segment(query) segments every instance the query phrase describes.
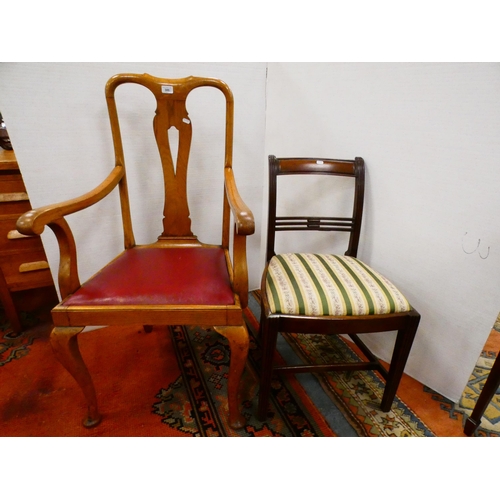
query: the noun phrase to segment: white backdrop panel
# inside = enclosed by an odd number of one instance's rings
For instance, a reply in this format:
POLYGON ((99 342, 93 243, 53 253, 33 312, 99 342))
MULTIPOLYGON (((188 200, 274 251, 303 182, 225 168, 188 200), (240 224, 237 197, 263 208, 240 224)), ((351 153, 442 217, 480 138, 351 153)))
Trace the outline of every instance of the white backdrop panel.
MULTIPOLYGON (((456 401, 460 396, 500 308, 498 281, 500 270, 500 233, 498 229, 500 171, 498 167, 500 126, 500 65, 475 63, 269 63, 266 153, 278 156, 316 156, 351 159, 358 155, 364 157, 367 169, 367 187, 364 219, 359 256, 393 280, 405 293, 423 317, 407 368, 408 373, 442 394, 456 401)), ((389 359, 393 345, 378 334, 368 342, 383 358, 389 359)), ((288 194, 299 202, 317 197, 319 192, 299 190, 288 194)))
MULTIPOLYGON (((114 166, 114 154, 104 92, 105 82, 116 73, 146 73, 167 78, 179 78, 191 75, 219 78, 225 81, 233 91, 235 102, 234 148, 233 163, 236 179, 243 198, 253 211, 260 229, 264 163, 265 99, 266 63, 2 63, 0 67, 0 109, 4 116, 33 207, 59 202, 86 193, 101 183, 114 166)), ((154 101, 149 91, 134 85, 125 85, 117 90, 119 112, 124 121, 122 127, 135 235, 138 243, 154 242, 162 230, 161 222, 163 206, 162 177, 157 149, 152 133, 154 101), (148 110, 147 117, 140 113, 143 108, 148 110)), ((221 223, 225 103, 222 93, 214 89, 204 88, 193 92, 188 99, 188 108, 194 127, 189 178, 191 216, 195 233, 202 241, 220 243, 221 223)), ((124 248, 118 194, 114 192, 105 200, 85 211, 68 217, 77 241, 80 277, 83 282, 124 248)), ((248 251, 250 288, 258 287, 261 271, 259 262, 260 230, 248 240, 248 251)), ((58 253, 56 240, 48 229, 42 236, 53 274, 57 273, 58 253)))

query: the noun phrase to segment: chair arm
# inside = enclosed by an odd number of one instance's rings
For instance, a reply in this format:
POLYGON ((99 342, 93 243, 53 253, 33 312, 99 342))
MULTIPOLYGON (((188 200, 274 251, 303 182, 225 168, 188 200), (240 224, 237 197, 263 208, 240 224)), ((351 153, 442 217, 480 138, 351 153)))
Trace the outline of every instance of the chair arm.
POLYGON ((103 182, 97 187, 91 191, 79 197, 63 202, 31 210, 22 215, 17 221, 16 226, 19 232, 26 235, 39 235, 43 232, 45 225, 49 224, 65 216, 82 210, 91 206, 99 201, 109 194, 123 177, 125 171, 123 167, 118 164, 103 182))
POLYGON ((59 291, 63 299, 80 287, 77 264, 76 246, 72 232, 64 216, 84 209, 98 202, 110 193, 124 175, 124 168, 118 165, 99 186, 88 193, 74 199, 28 211, 19 218, 16 224, 17 229, 20 233, 28 235, 39 235, 43 232, 46 225, 50 227, 57 238, 60 254, 58 278, 59 291))
POLYGON ((232 168, 227 166, 225 169, 225 187, 227 200, 233 216, 235 229, 233 241, 233 287, 235 291, 239 296, 242 308, 247 307, 248 301, 248 274, 246 250, 246 237, 255 233, 255 224, 253 215, 251 211, 243 201, 237 189, 232 168))
POLYGON ((243 201, 239 194, 236 184, 233 171, 231 167, 225 167, 225 188, 229 204, 235 221, 236 233, 240 235, 248 236, 255 232, 255 224, 253 215, 251 211, 243 201))

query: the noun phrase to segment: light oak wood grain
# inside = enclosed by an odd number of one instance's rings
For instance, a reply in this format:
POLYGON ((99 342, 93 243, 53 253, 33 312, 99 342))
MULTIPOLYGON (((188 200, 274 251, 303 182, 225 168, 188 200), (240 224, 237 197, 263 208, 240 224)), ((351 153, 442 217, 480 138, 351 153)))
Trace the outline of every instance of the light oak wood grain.
MULTIPOLYGON (((90 427, 101 421, 92 380, 78 348, 77 336, 86 326, 142 324, 147 332, 155 325, 197 324, 203 326, 212 326, 222 335, 228 338, 231 350, 228 387, 229 422, 235 429, 244 425, 244 418, 239 409, 238 389, 248 353, 249 338, 242 311, 247 306, 248 292, 248 274, 246 258, 246 238, 255 232, 254 215, 239 195, 232 166, 233 128, 234 105, 232 92, 224 82, 212 78, 190 77, 178 79, 166 79, 144 74, 121 74, 110 78, 105 89, 115 153, 115 165, 108 177, 93 190, 76 198, 29 211, 17 220, 17 230, 23 235, 40 235, 48 225, 56 235, 60 251, 58 279, 60 293, 63 300, 51 311, 55 327, 51 336, 51 342, 57 357, 73 376, 82 390, 87 401, 88 413, 83 425, 90 427), (65 301, 80 290, 75 239, 65 217, 96 204, 117 188, 119 192, 124 240, 124 252, 136 248, 182 249, 194 247, 215 247, 199 241, 192 232, 187 190, 188 168, 193 128, 186 106, 186 100, 191 91, 204 86, 216 87, 224 94, 226 105, 224 164, 219 166, 224 172, 223 227, 220 247, 224 251, 227 273, 233 292, 233 303, 224 305, 200 304, 196 305, 168 304, 145 304, 139 300, 136 305, 82 304, 69 306, 65 301), (154 134, 160 156, 165 190, 165 201, 162 217, 163 230, 157 241, 142 245, 136 245, 133 229, 125 163, 117 106, 115 100, 115 90, 122 84, 142 85, 152 92, 157 102, 156 112, 152 120, 154 134), (169 131, 173 126, 178 132, 179 141, 177 159, 172 158, 172 146, 169 141, 169 131)), ((181 279, 188 280, 193 276, 187 275, 181 279)))

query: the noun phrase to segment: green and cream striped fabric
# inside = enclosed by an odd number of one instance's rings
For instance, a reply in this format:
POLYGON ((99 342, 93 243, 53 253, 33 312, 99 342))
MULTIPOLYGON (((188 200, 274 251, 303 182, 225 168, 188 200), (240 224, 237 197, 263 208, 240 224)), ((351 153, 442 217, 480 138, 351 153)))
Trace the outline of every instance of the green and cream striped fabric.
POLYGON ((298 253, 288 253, 274 256, 269 263, 266 281, 266 292, 272 313, 315 316, 331 315, 336 316, 354 316, 392 313, 410 311, 411 307, 404 295, 386 278, 356 258, 337 255, 298 253))

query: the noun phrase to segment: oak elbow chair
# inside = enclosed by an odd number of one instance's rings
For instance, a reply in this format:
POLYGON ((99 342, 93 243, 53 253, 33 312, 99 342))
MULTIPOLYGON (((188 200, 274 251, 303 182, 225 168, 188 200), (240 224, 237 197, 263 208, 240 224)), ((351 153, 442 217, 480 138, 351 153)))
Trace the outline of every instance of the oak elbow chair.
POLYGON ((267 235, 266 264, 261 281, 261 303, 260 338, 262 353, 258 415, 261 420, 266 420, 273 372, 290 373, 324 371, 376 370, 385 378, 386 384, 381 403, 381 409, 386 412, 390 410, 418 327, 420 316, 398 289, 387 279, 356 258, 362 219, 364 191, 364 162, 361 157, 351 161, 314 158, 279 158, 269 156, 269 206, 267 235), (354 197, 352 217, 323 217, 316 214, 286 216, 277 216, 277 196, 279 177, 292 175, 299 182, 302 177, 313 176, 353 177, 354 197), (279 332, 331 335, 348 334, 367 359, 356 362, 315 365, 274 366, 273 360, 279 332), (276 231, 337 231, 349 233, 348 248, 344 255, 304 253, 275 253, 276 231), (361 340, 357 334, 398 330, 389 370, 387 371, 380 361, 361 340))
POLYGON ((88 428, 97 425, 101 420, 92 379, 79 351, 77 336, 88 325, 143 325, 146 331, 151 331, 153 325, 176 325, 189 324, 211 327, 228 339, 231 353, 228 388, 229 424, 236 429, 245 423, 238 404, 238 387, 248 354, 249 339, 242 311, 247 306, 248 286, 246 255, 246 237, 254 233, 254 217, 238 193, 232 168, 233 122, 233 96, 228 86, 220 80, 192 76, 180 79, 164 79, 145 74, 118 74, 108 80, 105 90, 115 152, 115 166, 107 178, 93 191, 72 200, 29 211, 18 220, 17 228, 23 234, 41 234, 47 224, 54 232, 60 248, 59 287, 62 300, 52 311, 54 327, 49 338, 56 357, 75 379, 85 396, 88 409, 83 425, 88 428), (142 245, 136 244, 133 231, 123 150, 115 94, 116 87, 129 83, 143 86, 150 90, 156 99, 156 110, 153 122, 154 133, 160 155, 165 187, 165 202, 163 216, 163 232, 154 243, 142 245), (202 244, 192 232, 187 192, 187 174, 192 132, 192 125, 186 107, 186 99, 193 89, 209 86, 220 90, 225 98, 225 143, 224 186, 221 245, 202 244), (124 236, 124 251, 81 286, 78 276, 76 247, 72 232, 64 217, 94 205, 113 191, 116 186, 119 190, 124 236), (178 130, 178 151, 176 163, 172 157, 168 131, 172 126, 178 130))

